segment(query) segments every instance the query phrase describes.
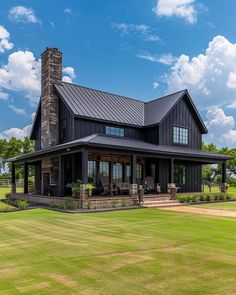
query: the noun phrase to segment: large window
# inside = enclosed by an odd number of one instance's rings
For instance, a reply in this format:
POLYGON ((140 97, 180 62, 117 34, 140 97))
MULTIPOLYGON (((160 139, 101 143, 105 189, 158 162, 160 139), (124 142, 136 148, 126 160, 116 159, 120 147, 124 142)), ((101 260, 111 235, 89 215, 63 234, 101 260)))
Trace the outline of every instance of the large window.
POLYGON ((94 184, 96 177, 96 161, 88 161, 88 178, 89 182, 93 182, 94 184))
POLYGON ((131 168, 130 164, 126 164, 128 165, 125 165, 125 182, 130 183, 131 181, 131 168))
POLYGON ((116 163, 114 164, 113 165, 113 169, 112 180, 114 183, 118 183, 122 182, 122 178, 123 174, 122 176, 123 172, 122 174, 123 167, 122 169, 122 163, 116 163))
POLYGON ((99 161, 99 175, 104 176, 109 176, 109 162, 105 162, 101 161, 100 163, 99 161))
POLYGON ((189 130, 187 128, 175 127, 177 126, 173 127, 173 143, 182 144, 188 144, 188 140, 189 130))
POLYGON ((174 165, 174 183, 178 185, 184 185, 186 182, 186 167, 183 165, 174 165))
POLYGON ((105 130, 105 134, 111 135, 124 137, 124 128, 120 128, 108 126, 106 126, 105 130))
POLYGON ((141 185, 142 183, 143 166, 140 164, 136 164, 136 180, 138 185, 141 185))

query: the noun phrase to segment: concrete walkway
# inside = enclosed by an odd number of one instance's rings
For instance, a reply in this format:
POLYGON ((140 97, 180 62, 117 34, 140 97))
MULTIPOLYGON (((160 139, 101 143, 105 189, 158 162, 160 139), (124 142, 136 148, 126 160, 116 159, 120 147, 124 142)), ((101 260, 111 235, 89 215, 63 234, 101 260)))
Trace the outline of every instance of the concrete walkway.
POLYGON ((164 208, 160 208, 161 210, 165 210, 178 212, 191 213, 198 214, 215 216, 232 217, 236 217, 236 211, 230 211, 218 209, 211 209, 189 206, 180 206, 178 207, 172 207, 164 208))

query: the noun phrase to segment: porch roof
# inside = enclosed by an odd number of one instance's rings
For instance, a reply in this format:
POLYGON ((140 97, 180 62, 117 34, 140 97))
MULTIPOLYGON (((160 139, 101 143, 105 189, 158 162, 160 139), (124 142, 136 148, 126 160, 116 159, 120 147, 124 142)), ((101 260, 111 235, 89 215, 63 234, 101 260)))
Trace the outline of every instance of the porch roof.
POLYGON ((37 161, 39 158, 55 155, 65 154, 74 151, 77 149, 85 147, 98 148, 105 148, 110 150, 110 152, 115 150, 119 150, 135 152, 139 152, 158 155, 166 156, 175 158, 178 157, 182 158, 186 157, 188 158, 211 162, 221 162, 234 158, 229 156, 207 152, 201 150, 193 149, 185 147, 157 145, 142 141, 128 138, 116 137, 108 135, 94 134, 89 136, 76 140, 66 143, 58 145, 45 149, 40 150, 9 159, 8 161, 11 162, 37 161))

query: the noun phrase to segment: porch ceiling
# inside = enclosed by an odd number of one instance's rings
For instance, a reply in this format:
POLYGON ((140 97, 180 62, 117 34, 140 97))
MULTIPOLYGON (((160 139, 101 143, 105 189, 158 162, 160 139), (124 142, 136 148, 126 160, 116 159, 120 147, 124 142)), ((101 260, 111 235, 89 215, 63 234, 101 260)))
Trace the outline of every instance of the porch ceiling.
POLYGON ((214 163, 221 162, 232 159, 232 157, 224 155, 207 152, 200 150, 183 147, 177 147, 160 145, 156 145, 142 141, 126 138, 120 138, 107 135, 93 134, 93 135, 63 144, 57 145, 53 147, 33 152, 9 159, 8 161, 18 163, 26 161, 35 161, 39 159, 56 155, 60 155, 78 151, 82 150, 84 148, 94 148, 98 149, 100 148, 108 150, 111 152, 120 151, 124 151, 131 154, 135 153, 139 153, 156 156, 160 155, 161 156, 172 158, 177 158, 188 159, 196 161, 205 162, 210 162, 214 163))

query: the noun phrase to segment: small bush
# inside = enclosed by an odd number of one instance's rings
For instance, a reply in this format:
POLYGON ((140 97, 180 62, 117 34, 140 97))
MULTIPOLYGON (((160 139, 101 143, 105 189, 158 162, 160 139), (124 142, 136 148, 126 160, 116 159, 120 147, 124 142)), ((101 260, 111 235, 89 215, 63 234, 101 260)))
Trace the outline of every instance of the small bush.
POLYGON ((205 197, 202 193, 199 197, 200 202, 201 201, 205 201, 205 197))
POLYGON ((198 196, 197 195, 193 195, 192 198, 192 202, 195 202, 193 203, 197 202, 198 198, 198 196))
POLYGON ((87 203, 87 209, 91 209, 92 207, 92 203, 90 199, 87 203))
POLYGON ((22 209, 27 209, 29 205, 29 203, 25 200, 17 200, 17 202, 16 203, 18 208, 24 210, 22 209))
POLYGON ((226 199, 229 200, 231 199, 231 196, 228 194, 226 194, 226 199))
POLYGON ((126 207, 127 205, 127 200, 124 198, 123 197, 121 204, 122 207, 126 207))
POLYGON ((214 194, 214 199, 216 202, 219 198, 219 194, 214 194))
POLYGON ((205 201, 211 201, 212 196, 209 194, 208 193, 205 197, 205 201))
POLYGON ((219 200, 224 200, 225 199, 225 195, 223 194, 221 194, 219 198, 219 200))
POLYGON ((178 197, 177 195, 177 199, 180 203, 184 203, 185 201, 185 196, 181 195, 179 195, 178 197))
POLYGON ((78 210, 78 202, 74 202, 73 207, 74 210, 78 210))
POLYGON ((6 199, 10 199, 11 193, 5 193, 5 197, 6 199))
POLYGON ((112 200, 112 208, 116 208, 117 204, 118 204, 117 200, 112 200))
POLYGON ((61 201, 58 205, 57 203, 57 208, 60 209, 67 210, 68 208, 68 202, 66 201, 62 202, 61 201))

